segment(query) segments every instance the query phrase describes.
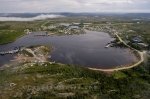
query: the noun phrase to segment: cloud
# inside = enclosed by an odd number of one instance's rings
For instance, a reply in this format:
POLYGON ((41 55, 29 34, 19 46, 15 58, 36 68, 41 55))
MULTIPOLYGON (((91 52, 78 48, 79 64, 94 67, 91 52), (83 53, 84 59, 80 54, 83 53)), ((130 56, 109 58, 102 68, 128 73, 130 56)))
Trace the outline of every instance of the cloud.
POLYGON ((50 18, 52 18, 65 17, 61 15, 48 14, 44 14, 46 15, 42 14, 40 15, 39 15, 35 17, 28 18, 14 17, 0 17, 0 21, 29 21, 42 20, 50 18))
POLYGON ((150 12, 150 0, 0 0, 0 12, 35 12, 93 12, 97 11, 104 12, 140 12, 150 12))

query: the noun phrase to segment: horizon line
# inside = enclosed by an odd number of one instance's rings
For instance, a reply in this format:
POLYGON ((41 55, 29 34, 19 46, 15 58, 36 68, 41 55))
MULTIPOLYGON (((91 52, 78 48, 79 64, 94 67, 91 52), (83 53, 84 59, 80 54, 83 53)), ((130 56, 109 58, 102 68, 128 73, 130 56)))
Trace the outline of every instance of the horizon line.
POLYGON ((116 13, 126 14, 130 13, 132 14, 133 13, 150 13, 150 12, 0 12, 1 14, 5 13, 6 14, 13 13, 11 14, 16 13, 23 13, 21 14, 26 13, 36 13, 34 14, 38 13, 36 14, 41 13, 113 13, 111 14, 116 13))

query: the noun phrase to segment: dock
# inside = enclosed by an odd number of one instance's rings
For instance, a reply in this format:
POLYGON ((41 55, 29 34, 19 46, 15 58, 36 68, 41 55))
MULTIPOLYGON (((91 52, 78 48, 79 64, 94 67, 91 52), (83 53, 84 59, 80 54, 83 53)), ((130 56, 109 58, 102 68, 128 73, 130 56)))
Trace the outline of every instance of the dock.
POLYGON ((20 48, 12 50, 9 51, 6 51, 0 52, 0 55, 12 54, 17 53, 20 51, 20 48))
POLYGON ((104 47, 107 48, 112 47, 113 44, 111 43, 108 44, 104 47))

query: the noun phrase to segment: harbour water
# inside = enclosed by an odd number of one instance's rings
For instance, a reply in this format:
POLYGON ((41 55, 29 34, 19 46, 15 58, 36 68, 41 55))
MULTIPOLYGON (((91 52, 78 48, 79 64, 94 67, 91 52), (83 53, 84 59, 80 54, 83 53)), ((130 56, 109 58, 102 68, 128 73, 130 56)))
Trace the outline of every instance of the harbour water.
MULTIPOLYGON (((22 46, 27 47, 37 45, 42 45, 49 46, 47 47, 53 46, 54 48, 51 54, 51 59, 50 57, 49 61, 54 61, 60 63, 68 64, 72 64, 81 66, 99 68, 103 68, 105 69, 110 68, 114 68, 115 66, 126 65, 124 64, 129 64, 136 60, 136 57, 132 54, 130 50, 126 48, 113 47, 105 48, 106 45, 113 40, 114 40, 108 33, 91 31, 86 30, 86 32, 85 34, 75 35, 55 36, 34 36, 37 35, 44 34, 44 32, 38 32, 27 35, 22 37, 11 43, 3 45, 0 45, 0 51, 4 51, 11 50, 15 47, 22 46)), ((13 60, 13 58, 15 55, 16 54, 10 55, 12 54, 8 55, 0 56, 0 66, 12 62, 9 60, 13 60)))

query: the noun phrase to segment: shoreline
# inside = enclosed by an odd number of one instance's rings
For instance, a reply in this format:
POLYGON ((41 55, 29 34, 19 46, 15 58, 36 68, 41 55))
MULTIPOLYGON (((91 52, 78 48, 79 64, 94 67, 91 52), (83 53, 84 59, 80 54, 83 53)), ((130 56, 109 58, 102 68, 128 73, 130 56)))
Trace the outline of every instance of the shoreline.
MULTIPOLYGON (((139 66, 144 60, 144 54, 145 52, 144 51, 142 52, 134 48, 133 48, 124 42, 121 38, 117 33, 114 33, 119 40, 121 42, 126 46, 132 50, 137 52, 137 53, 140 57, 138 61, 135 63, 129 66, 125 66, 125 65, 122 67, 110 69, 101 69, 93 68, 89 68, 87 69, 98 71, 107 72, 111 72, 123 70, 129 69, 139 66)), ((137 57, 136 55, 135 57, 137 57)))
MULTIPOLYGON (((93 68, 87 67, 88 69, 93 70, 106 72, 110 72, 122 70, 129 69, 137 66, 141 64, 144 60, 144 55, 143 57, 144 53, 145 52, 141 52, 131 47, 122 40, 120 36, 116 33, 113 34, 116 35, 116 36, 119 40, 121 42, 126 46, 133 51, 136 51, 139 56, 140 56, 139 60, 136 61, 138 62, 134 62, 134 63, 127 66, 126 65, 122 65, 122 67, 116 66, 114 68, 108 69, 103 69, 93 68)), ((25 36, 27 34, 24 34, 20 36, 15 39, 14 41, 10 41, 9 43, 13 42, 18 38, 25 36)), ((1 45, 6 45, 4 44, 0 44, 1 45)), ((135 57, 137 57, 136 54, 135 57)), ((110 35, 109 32, 108 34, 110 35)), ((8 44, 7 42, 6 44, 8 44)))
POLYGON ((17 37, 15 37, 17 38, 11 41, 6 42, 8 43, 4 43, 0 44, 1 45, 9 44, 10 43, 14 42, 18 39, 26 35, 27 34, 22 34, 24 35, 21 35, 17 37))
POLYGON ((92 68, 88 68, 88 69, 96 71, 108 72, 112 72, 117 71, 129 69, 139 66, 144 60, 144 55, 143 57, 144 53, 145 52, 141 52, 139 53, 141 57, 141 60, 129 66, 125 66, 116 68, 108 69, 102 69, 92 68))

